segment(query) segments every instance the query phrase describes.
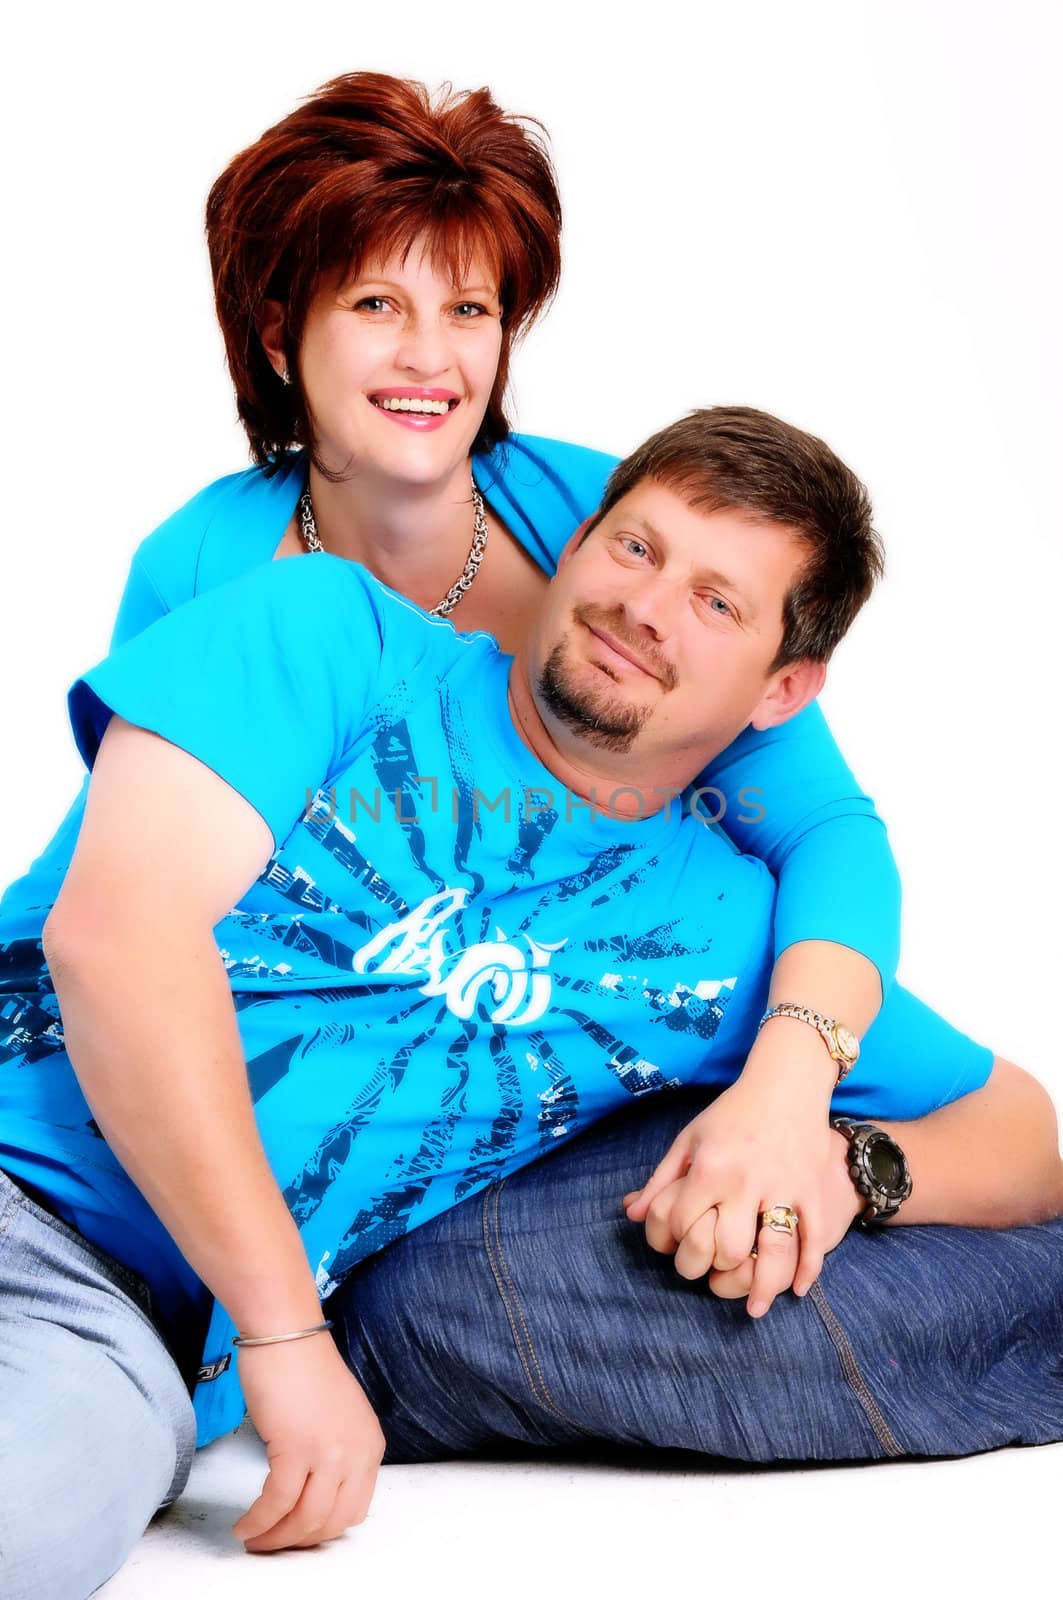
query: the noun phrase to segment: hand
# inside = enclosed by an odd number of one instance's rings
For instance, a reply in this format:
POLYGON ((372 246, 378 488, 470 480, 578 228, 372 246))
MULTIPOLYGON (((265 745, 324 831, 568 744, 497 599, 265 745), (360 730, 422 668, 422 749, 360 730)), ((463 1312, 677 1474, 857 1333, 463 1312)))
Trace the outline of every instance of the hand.
MULTIPOLYGON (((831 1139, 837 1158, 836 1181, 830 1188, 826 1211, 827 1239, 825 1254, 829 1254, 845 1236, 865 1205, 848 1174, 848 1156, 849 1142, 845 1135, 832 1129, 831 1139)), ((757 1258, 749 1258, 735 1268, 725 1271, 715 1270, 710 1273, 708 1281, 711 1291, 719 1297, 733 1299, 749 1296, 754 1283, 757 1258)))
POLYGON ((742 1267, 751 1316, 763 1315, 779 1292, 793 1285, 795 1294, 806 1294, 820 1271, 825 1252, 839 1241, 831 1220, 838 1214, 839 1172, 856 1200, 836 1147, 845 1136, 833 1134, 825 1115, 793 1079, 791 1089, 775 1080, 739 1079, 682 1131, 642 1191, 624 1198, 629 1218, 646 1223, 647 1240, 653 1248, 676 1255, 676 1271, 692 1280, 711 1270, 727 1274, 742 1267), (758 1226, 759 1213, 775 1204, 792 1205, 801 1220, 796 1236, 758 1226), (754 1243, 759 1247, 756 1261, 749 1260, 754 1243))
POLYGON ((266 1446, 270 1470, 260 1496, 231 1530, 250 1552, 259 1553, 288 1548, 308 1548, 334 1538, 365 1519, 386 1443, 372 1406, 326 1332, 307 1339, 239 1350, 240 1377, 249 1414, 266 1446))

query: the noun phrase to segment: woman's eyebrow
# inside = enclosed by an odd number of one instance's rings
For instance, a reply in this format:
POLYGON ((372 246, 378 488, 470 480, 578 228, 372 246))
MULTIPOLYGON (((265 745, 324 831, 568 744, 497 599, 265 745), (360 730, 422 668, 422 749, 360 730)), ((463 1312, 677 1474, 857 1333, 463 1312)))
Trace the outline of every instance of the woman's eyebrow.
MULTIPOLYGON (((348 281, 347 287, 362 286, 368 284, 372 284, 402 292, 408 287, 404 284, 384 278, 383 276, 367 272, 359 272, 351 277, 348 281)), ((485 284, 462 284, 452 285, 452 292, 458 294, 470 294, 475 293, 491 296, 497 295, 497 289, 485 284)))

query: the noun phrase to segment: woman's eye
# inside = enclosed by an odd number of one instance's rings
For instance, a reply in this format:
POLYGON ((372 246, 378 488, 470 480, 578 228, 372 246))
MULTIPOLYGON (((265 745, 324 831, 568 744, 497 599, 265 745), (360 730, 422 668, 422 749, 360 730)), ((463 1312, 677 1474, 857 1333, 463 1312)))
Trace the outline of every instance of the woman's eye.
POLYGON ((486 315, 486 307, 477 303, 462 303, 454 308, 460 320, 475 320, 480 317, 486 315))
POLYGON ((383 297, 376 295, 364 297, 356 303, 355 309, 363 309, 378 310, 386 307, 387 303, 383 297))

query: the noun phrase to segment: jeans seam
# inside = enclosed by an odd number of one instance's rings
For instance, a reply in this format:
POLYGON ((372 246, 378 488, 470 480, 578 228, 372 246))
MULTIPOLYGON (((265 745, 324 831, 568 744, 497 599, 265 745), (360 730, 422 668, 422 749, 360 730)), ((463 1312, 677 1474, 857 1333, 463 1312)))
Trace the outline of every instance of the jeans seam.
POLYGON ((504 1179, 486 1189, 482 1217, 484 1239, 489 1265, 509 1323, 515 1347, 530 1390, 534 1398, 561 1419, 589 1437, 594 1437, 592 1432, 566 1413, 554 1399, 543 1375, 541 1364, 530 1333, 523 1308, 503 1251, 499 1213, 504 1179), (536 1369, 534 1378, 529 1363, 528 1356, 536 1369), (495 1236, 492 1241, 492 1223, 495 1236))
POLYGON ((839 1320, 830 1304, 820 1283, 816 1282, 812 1285, 809 1295, 836 1349, 844 1375, 884 1452, 889 1456, 902 1456, 906 1453, 894 1436, 859 1367, 855 1355, 839 1320))

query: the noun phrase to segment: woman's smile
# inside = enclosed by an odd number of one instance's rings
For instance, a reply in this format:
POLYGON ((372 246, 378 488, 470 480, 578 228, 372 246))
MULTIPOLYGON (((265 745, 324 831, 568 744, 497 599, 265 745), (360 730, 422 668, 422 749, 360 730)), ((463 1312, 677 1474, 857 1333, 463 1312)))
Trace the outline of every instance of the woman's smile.
POLYGON ((441 426, 460 404, 460 397, 445 389, 399 387, 376 390, 367 396, 371 404, 391 420, 420 432, 432 431, 441 426))

